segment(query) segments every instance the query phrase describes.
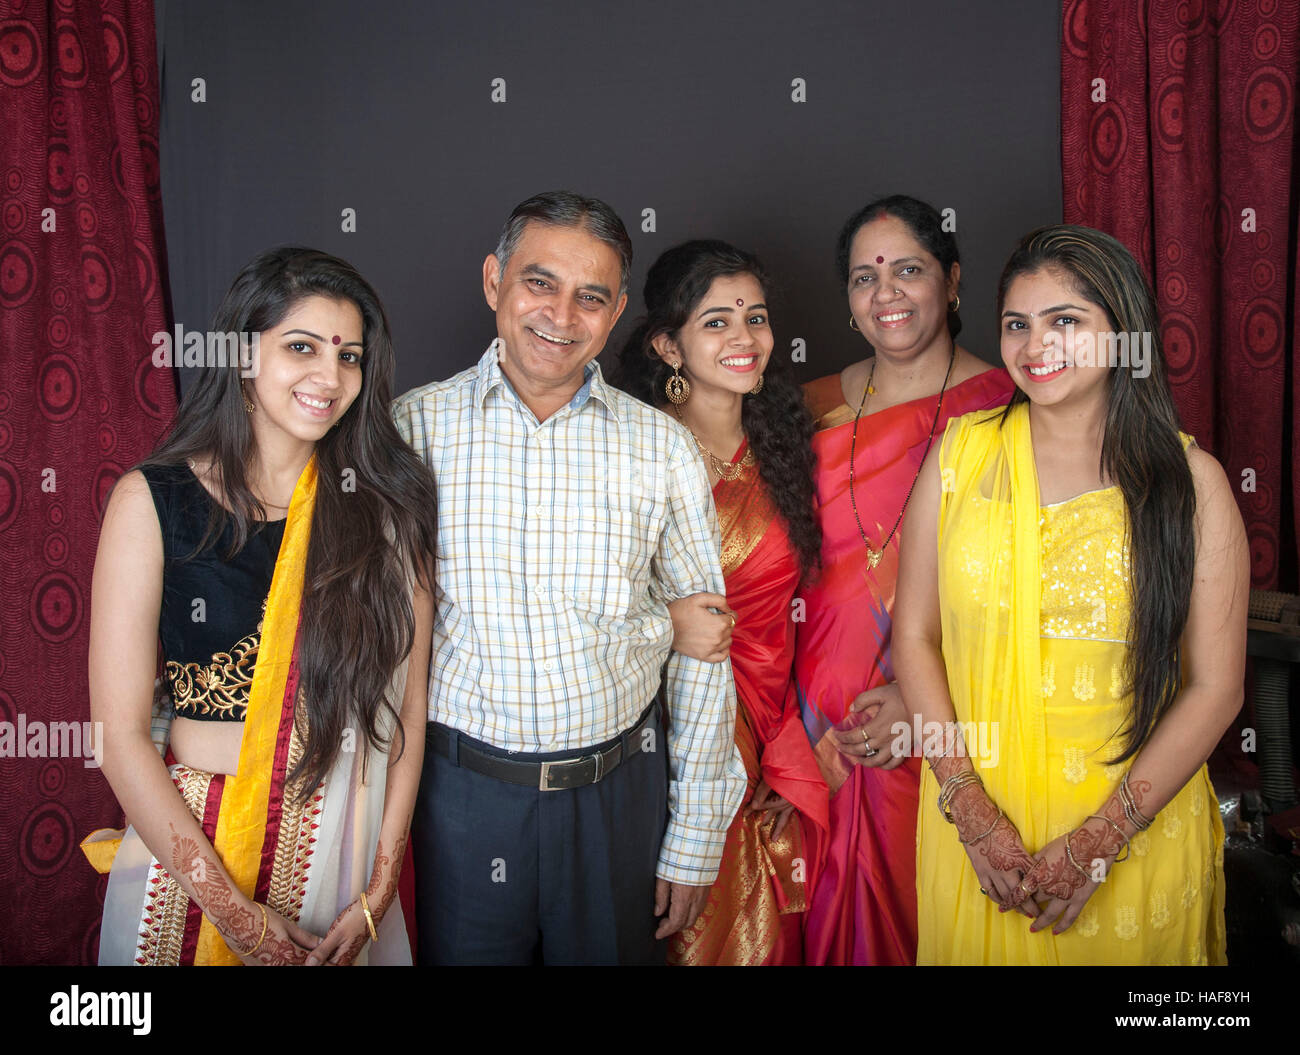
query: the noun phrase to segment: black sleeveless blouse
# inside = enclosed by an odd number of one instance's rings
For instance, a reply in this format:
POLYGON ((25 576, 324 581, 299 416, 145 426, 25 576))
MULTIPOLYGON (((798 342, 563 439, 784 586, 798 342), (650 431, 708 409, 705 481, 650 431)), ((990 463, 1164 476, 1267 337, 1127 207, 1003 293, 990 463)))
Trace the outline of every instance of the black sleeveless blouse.
POLYGON ((189 468, 183 465, 144 468, 162 531, 164 562, 160 629, 166 673, 177 716, 201 720, 244 721, 260 641, 265 604, 283 536, 285 520, 271 521, 258 525, 234 559, 224 560, 234 530, 228 522, 215 544, 196 552, 206 530, 214 500, 189 468))

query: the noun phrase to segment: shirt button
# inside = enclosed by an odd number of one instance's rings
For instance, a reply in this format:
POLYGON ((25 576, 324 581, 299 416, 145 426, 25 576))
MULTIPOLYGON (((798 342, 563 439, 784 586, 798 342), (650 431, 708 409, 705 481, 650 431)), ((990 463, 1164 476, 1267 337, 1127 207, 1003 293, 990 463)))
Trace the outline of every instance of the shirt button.
POLYGON ((535 589, 535 594, 539 597, 545 597, 547 592, 546 586, 538 585, 535 589))
POLYGON ((545 506, 541 505, 537 505, 533 511, 535 516, 540 517, 545 516, 545 506))
POLYGON ((551 660, 548 660, 543 663, 543 670, 548 673, 553 672, 555 668, 555 662, 551 660))

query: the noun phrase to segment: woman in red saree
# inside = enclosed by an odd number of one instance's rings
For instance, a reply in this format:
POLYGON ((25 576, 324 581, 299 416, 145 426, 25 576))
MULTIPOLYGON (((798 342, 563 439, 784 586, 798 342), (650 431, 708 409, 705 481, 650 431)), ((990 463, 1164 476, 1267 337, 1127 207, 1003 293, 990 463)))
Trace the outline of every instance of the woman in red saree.
POLYGON ((836 261, 849 298, 850 324, 874 348, 875 356, 805 385, 805 396, 818 430, 812 442, 817 457, 816 500, 823 537, 821 577, 803 589, 807 616, 799 624, 794 678, 805 725, 830 791, 830 823, 805 923, 805 959, 810 964, 910 964, 915 962, 917 937, 915 873, 920 744, 913 749, 889 654, 901 525, 922 459, 951 416, 1005 404, 1014 389, 1008 377, 957 345, 960 267, 956 241, 935 209, 910 197, 898 196, 871 203, 848 220, 839 237, 836 261))
MULTIPOLYGON (((690 431, 712 480, 720 527, 727 598, 702 595, 677 603, 696 608, 695 623, 713 631, 733 619, 730 654, 737 695, 735 741, 750 778, 746 802, 730 826, 718 876, 701 917, 671 939, 668 962, 687 965, 801 964, 802 919, 813 860, 827 819, 826 790, 802 726, 790 676, 794 650, 792 603, 799 583, 815 563, 820 542, 812 506, 811 422, 787 369, 774 360, 763 273, 757 259, 721 242, 695 241, 670 249, 650 268, 645 291, 647 318, 622 349, 616 380, 631 393, 666 410, 690 431), (700 606, 711 602, 725 614, 700 619, 700 606), (732 454, 725 462, 715 452, 732 454)), ((716 658, 714 645, 704 644, 699 658, 716 658)), ((675 646, 693 655, 691 643, 679 637, 675 646)))

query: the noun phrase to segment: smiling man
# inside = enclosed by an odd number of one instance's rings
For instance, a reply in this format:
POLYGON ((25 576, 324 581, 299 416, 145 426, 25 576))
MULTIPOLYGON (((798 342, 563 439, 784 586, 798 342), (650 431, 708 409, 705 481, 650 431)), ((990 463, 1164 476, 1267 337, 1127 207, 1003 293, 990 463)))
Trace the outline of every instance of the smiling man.
POLYGON ((625 307, 632 244, 621 221, 605 202, 551 191, 517 206, 483 267, 484 297, 496 315, 497 338, 473 369, 406 394, 394 407, 399 429, 433 468, 439 488, 439 549, 426 759, 414 825, 420 963, 651 963, 663 960, 663 938, 696 920, 716 875, 727 828, 745 790, 745 774, 734 744, 735 698, 730 663, 710 665, 670 652, 672 629, 664 600, 723 589, 717 524, 706 476, 685 432, 670 419, 606 384, 595 360, 625 307))

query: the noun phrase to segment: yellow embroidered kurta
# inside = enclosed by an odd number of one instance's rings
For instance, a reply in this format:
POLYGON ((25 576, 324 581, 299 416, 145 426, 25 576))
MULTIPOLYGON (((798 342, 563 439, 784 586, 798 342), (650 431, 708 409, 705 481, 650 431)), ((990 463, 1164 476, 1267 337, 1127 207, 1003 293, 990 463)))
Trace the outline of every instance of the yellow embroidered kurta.
MULTIPOLYGON (((1115 486, 1040 508, 1026 407, 1020 405, 1002 428, 983 411, 952 423, 940 454, 945 486, 940 515, 939 573, 944 656, 958 721, 974 723, 964 733, 989 794, 1014 822, 1031 854, 1099 811, 1132 762, 1112 766, 1131 704, 1123 685, 1130 612, 1126 506, 1115 486)), ((966 852, 935 806, 939 788, 927 766, 922 783, 918 830, 919 964, 1212 964, 1225 962, 1223 911, 1223 827, 1205 766, 1133 841, 1129 858, 1115 865, 1069 931, 1029 933, 1029 920, 1017 913, 1002 914, 980 888, 966 852)))

